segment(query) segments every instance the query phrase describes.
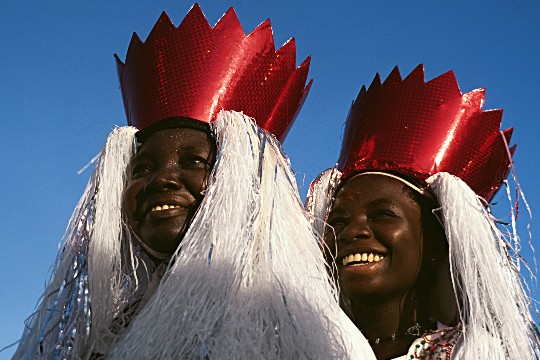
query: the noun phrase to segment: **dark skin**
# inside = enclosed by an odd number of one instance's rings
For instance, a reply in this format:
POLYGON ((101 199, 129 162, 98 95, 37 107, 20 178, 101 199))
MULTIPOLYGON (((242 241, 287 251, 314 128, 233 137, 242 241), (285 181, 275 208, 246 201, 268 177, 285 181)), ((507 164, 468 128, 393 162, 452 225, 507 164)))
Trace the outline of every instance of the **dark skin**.
MULTIPOLYGON (((328 222, 331 227, 326 235, 326 242, 335 260, 342 295, 350 301, 350 311, 356 325, 369 340, 377 359, 389 359, 406 354, 416 336, 399 336, 394 340, 388 339, 394 334, 403 334, 418 322, 423 330, 436 328, 433 317, 442 322, 451 323, 455 318, 455 303, 433 305, 435 284, 439 282, 448 291, 448 281, 439 280, 440 272, 447 280, 449 274, 439 271, 440 266, 448 268, 446 243, 442 229, 431 211, 431 203, 425 202, 401 181, 382 175, 361 175, 350 178, 338 191, 328 222), (384 339, 377 344, 373 343, 376 338, 384 339)), ((450 285, 449 295, 453 299, 453 292, 450 285)))
POLYGON ((131 177, 123 195, 123 203, 128 222, 135 234, 149 247, 155 251, 166 254, 172 254, 180 243, 196 210, 201 203, 208 178, 215 161, 215 143, 208 132, 186 127, 181 127, 172 129, 161 130, 151 135, 139 148, 131 164, 131 177))

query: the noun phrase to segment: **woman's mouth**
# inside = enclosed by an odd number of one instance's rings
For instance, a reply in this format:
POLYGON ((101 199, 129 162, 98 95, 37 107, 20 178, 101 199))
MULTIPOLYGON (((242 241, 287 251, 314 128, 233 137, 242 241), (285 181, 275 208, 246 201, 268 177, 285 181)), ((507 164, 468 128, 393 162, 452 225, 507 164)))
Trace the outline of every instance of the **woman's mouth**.
POLYGON ((151 208, 151 212, 152 212, 158 211, 171 209, 178 208, 181 206, 174 205, 170 205, 164 204, 166 205, 158 205, 151 208))
POLYGON ((178 217, 185 217, 189 213, 189 209, 184 206, 178 204, 164 203, 157 205, 153 205, 148 211, 144 217, 145 221, 161 221, 178 217))
POLYGON ((356 254, 351 254, 342 258, 342 266, 359 266, 368 264, 381 261, 385 257, 382 255, 370 253, 354 253, 356 254))

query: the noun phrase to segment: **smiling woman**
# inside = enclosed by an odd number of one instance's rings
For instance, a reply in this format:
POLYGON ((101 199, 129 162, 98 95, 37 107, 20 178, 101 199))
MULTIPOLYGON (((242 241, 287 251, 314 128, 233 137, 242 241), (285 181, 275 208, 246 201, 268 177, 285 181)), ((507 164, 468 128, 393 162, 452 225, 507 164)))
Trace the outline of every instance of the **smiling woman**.
MULTIPOLYGON (((421 331, 434 331, 437 327, 434 319, 455 326, 456 307, 446 304, 442 313, 436 306, 434 284, 438 281, 440 286, 443 278, 436 279, 437 269, 440 265, 448 267, 448 253, 442 228, 432 212, 433 202, 419 200, 420 195, 396 178, 368 172, 358 174, 346 181, 338 191, 328 219, 326 242, 328 249, 334 250, 331 256, 335 258, 340 286, 343 296, 348 299, 347 309, 365 335, 371 340, 374 351, 381 358, 389 358, 396 354, 405 353, 421 331), (399 319, 396 330, 394 319, 399 319)), ((447 294, 452 292, 451 287, 446 289, 447 294)))
POLYGON ((177 28, 164 13, 144 43, 134 34, 124 63, 117 57, 118 72, 129 126, 114 129, 109 136, 85 192, 73 214, 52 277, 39 308, 28 323, 14 358, 155 359, 315 359, 363 358, 366 341, 340 310, 336 291, 326 271, 324 259, 300 201, 293 171, 280 146, 302 105, 311 83, 306 86, 309 59, 297 67, 294 40, 275 51, 271 26, 267 20, 246 37, 232 8, 212 28, 196 4, 177 28))
POLYGON ((314 221, 313 226, 319 234, 325 234, 327 258, 331 260, 340 286, 342 307, 367 338, 377 359, 501 359, 516 358, 531 359, 540 354, 538 332, 532 320, 528 294, 516 269, 520 262, 518 239, 507 234, 515 234, 515 229, 499 229, 487 205, 509 173, 514 147, 508 148, 512 130, 499 131, 502 111, 482 111, 484 92, 482 88, 462 95, 451 71, 425 83, 423 67, 419 66, 403 80, 397 67, 382 84, 378 74, 368 90, 363 87, 349 112, 340 158, 336 168, 325 171, 312 183, 306 206, 315 219, 323 219, 328 223, 314 221))

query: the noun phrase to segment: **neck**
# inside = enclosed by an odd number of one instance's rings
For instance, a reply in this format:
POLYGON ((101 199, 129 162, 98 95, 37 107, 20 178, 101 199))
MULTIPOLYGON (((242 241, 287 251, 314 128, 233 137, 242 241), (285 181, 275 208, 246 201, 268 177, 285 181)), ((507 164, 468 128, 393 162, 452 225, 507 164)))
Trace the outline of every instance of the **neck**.
POLYGON ((402 318, 409 317, 408 314, 404 313, 403 302, 398 299, 394 301, 368 301, 363 300, 351 302, 352 311, 355 323, 362 331, 369 340, 373 339, 387 337, 400 331, 400 323, 403 323, 402 318))
POLYGON ((416 306, 412 306, 410 299, 404 296, 387 299, 371 299, 362 296, 361 301, 355 301, 351 303, 354 321, 357 326, 368 339, 377 359, 388 359, 406 354, 413 341, 420 336, 405 335, 409 329, 413 328, 418 322, 421 327, 420 333, 433 327, 435 325, 427 319, 430 317, 427 314, 419 313, 415 310, 416 306))

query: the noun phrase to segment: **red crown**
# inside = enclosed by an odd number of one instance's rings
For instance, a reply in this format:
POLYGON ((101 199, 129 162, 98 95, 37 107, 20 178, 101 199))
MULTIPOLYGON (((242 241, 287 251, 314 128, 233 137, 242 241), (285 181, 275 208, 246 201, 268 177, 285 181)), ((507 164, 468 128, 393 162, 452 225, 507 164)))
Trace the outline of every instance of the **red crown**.
MULTIPOLYGON (((420 65, 403 80, 396 66, 382 85, 378 73, 368 90, 363 86, 349 113, 338 166, 345 178, 359 171, 380 171, 400 173, 418 180, 425 185, 425 180, 432 175, 441 172, 448 172, 465 181, 477 194, 490 201, 508 174, 510 161, 506 145, 510 140, 513 128, 500 132, 502 110, 482 111, 484 99, 484 88, 461 94, 454 73, 450 71, 430 81, 425 83, 423 65, 420 65)), ((513 155, 515 146, 509 152, 513 155)))
POLYGON ((197 3, 195 4, 177 29, 164 11, 144 43, 134 32, 127 54, 125 64, 116 56, 119 77, 128 123, 140 129, 160 120, 172 117, 188 117, 204 122, 212 122, 221 109, 240 111, 255 119, 259 126, 273 133, 279 140, 283 140, 302 105, 312 82, 305 87, 309 66, 309 57, 296 69, 296 48, 294 37, 276 52, 270 20, 266 20, 250 34, 245 36, 234 9, 230 8, 212 29, 197 3))

